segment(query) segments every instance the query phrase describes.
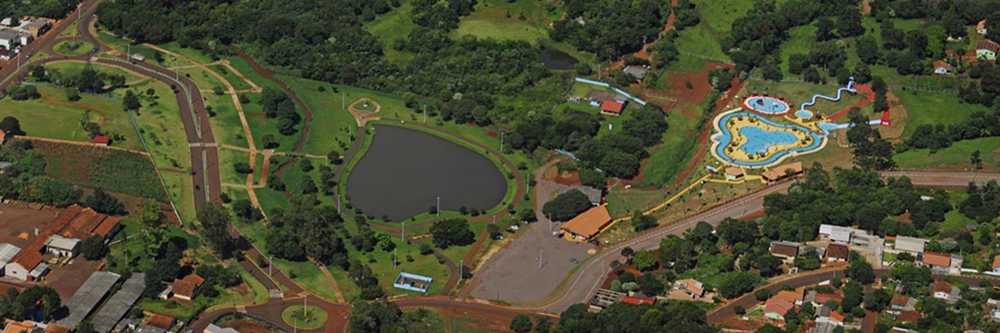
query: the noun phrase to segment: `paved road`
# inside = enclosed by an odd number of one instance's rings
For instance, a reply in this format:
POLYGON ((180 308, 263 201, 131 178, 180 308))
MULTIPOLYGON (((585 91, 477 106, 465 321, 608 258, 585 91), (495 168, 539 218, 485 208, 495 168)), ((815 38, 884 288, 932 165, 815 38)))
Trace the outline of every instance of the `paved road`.
MULTIPOLYGON (((655 229, 629 241, 618 244, 601 252, 570 276, 567 287, 557 291, 555 297, 550 297, 536 305, 528 305, 523 308, 545 311, 552 313, 560 313, 571 305, 588 301, 599 287, 609 268, 610 260, 623 260, 619 253, 621 249, 627 246, 637 250, 654 249, 658 247, 660 239, 668 235, 679 235, 699 222, 704 221, 714 226, 727 217, 740 218, 762 210, 765 196, 774 193, 784 193, 792 183, 784 182, 772 186, 730 202, 681 220, 675 223, 655 229)), ((901 172, 887 172, 882 175, 888 177, 908 176, 915 186, 953 187, 965 187, 971 181, 982 183, 991 180, 1000 181, 1000 173, 940 172, 903 171, 901 172)), ((534 279, 529 275, 521 278, 534 279)))

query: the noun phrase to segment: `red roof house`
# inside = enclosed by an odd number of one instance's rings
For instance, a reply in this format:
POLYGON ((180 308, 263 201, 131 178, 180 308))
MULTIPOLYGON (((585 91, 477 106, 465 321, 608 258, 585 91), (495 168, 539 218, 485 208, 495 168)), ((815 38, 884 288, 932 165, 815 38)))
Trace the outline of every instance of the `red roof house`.
POLYGON ((172 290, 174 297, 181 300, 190 301, 194 299, 204 282, 204 279, 196 274, 191 274, 186 276, 182 279, 175 279, 172 286, 172 290))
POLYGON ((765 304, 765 316, 775 319, 782 319, 787 312, 794 307, 793 303, 781 298, 774 297, 767 300, 765 304))
POLYGON ((110 142, 110 137, 105 135, 98 135, 93 138, 92 141, 95 145, 102 146, 108 146, 110 142))
POLYGON ((624 103, 613 100, 604 100, 601 105, 601 112, 605 114, 612 115, 616 116, 621 114, 624 108, 624 103))

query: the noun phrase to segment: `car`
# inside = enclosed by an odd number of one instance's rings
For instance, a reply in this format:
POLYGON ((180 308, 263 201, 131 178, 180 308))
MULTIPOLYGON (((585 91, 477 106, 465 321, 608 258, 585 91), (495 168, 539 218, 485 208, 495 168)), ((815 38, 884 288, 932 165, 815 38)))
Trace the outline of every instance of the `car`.
POLYGON ((580 262, 575 258, 571 258, 570 261, 571 263, 576 264, 580 262))

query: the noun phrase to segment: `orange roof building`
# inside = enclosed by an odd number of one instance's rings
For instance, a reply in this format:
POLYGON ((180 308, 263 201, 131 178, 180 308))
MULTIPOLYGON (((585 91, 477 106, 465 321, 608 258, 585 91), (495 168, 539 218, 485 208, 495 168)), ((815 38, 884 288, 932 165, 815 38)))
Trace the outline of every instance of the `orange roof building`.
POLYGON ((992 266, 992 268, 994 272, 1000 272, 1000 255, 996 255, 993 259, 992 266))
POLYGON ((192 301, 196 296, 201 287, 204 282, 204 279, 196 274, 192 273, 181 279, 175 279, 172 286, 172 291, 175 298, 186 301, 192 301))
POLYGON ((610 215, 605 205, 598 205, 580 214, 564 224, 560 228, 563 232, 569 234, 573 239, 584 241, 588 240, 602 231, 612 220, 610 215))
POLYGON ((33 323, 30 321, 17 321, 6 319, 6 324, 2 332, 3 333, 10 333, 31 332, 35 328, 33 323))
POLYGON ((765 316, 774 319, 783 319, 785 314, 791 309, 795 307, 793 303, 781 298, 774 297, 767 300, 765 304, 765 316))
POLYGON ((764 179, 769 183, 776 182, 789 176, 792 176, 800 174, 804 171, 802 162, 795 162, 789 164, 776 166, 765 171, 761 174, 764 179))
POLYGON ((174 317, 158 314, 152 314, 145 322, 145 324, 151 326, 161 328, 165 330, 168 330, 175 325, 176 320, 174 317))
POLYGON ((624 103, 613 100, 606 100, 601 103, 601 112, 605 114, 617 116, 621 114, 624 108, 624 103))
POLYGON ((946 268, 950 267, 951 256, 947 254, 936 253, 930 252, 924 252, 922 263, 929 266, 934 266, 946 268))
POLYGON ((775 297, 783 299, 792 303, 800 302, 804 296, 800 290, 799 292, 793 291, 783 290, 773 297, 775 297))

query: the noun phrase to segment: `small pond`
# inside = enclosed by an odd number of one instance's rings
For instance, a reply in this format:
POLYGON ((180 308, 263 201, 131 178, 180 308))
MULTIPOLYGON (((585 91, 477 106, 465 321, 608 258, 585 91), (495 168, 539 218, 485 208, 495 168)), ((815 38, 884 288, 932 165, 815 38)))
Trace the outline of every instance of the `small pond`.
POLYGON ((552 49, 546 49, 539 51, 538 59, 548 68, 556 70, 571 70, 578 61, 576 58, 564 52, 552 49))
POLYGON ((441 210, 458 211, 462 206, 484 210, 500 205, 507 190, 507 183, 504 176, 491 160, 471 150, 442 138, 416 130, 386 125, 376 125, 373 140, 368 150, 351 172, 347 181, 347 192, 353 205, 378 218, 388 215, 392 221, 401 221, 427 211, 436 204, 438 196, 441 201, 441 210))

